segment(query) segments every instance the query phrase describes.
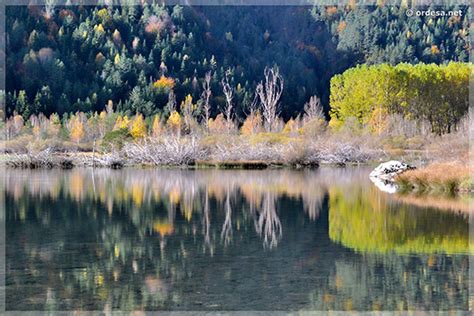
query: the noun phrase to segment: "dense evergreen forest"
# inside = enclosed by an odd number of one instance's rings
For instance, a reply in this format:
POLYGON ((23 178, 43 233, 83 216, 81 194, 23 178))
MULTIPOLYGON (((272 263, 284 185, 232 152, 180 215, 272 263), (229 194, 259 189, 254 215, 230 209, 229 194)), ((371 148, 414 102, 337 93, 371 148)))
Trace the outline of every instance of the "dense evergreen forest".
POLYGON ((255 87, 263 78, 264 67, 278 67, 284 80, 284 88, 281 100, 281 115, 287 119, 303 112, 303 106, 313 94, 319 96, 328 114, 330 78, 358 64, 399 63, 446 63, 450 61, 467 62, 470 50, 468 8, 452 6, 443 10, 463 10, 461 17, 406 17, 406 7, 387 6, 291 7, 168 7, 156 5, 110 7, 70 6, 64 7, 8 6, 6 14, 7 44, 7 115, 20 114, 27 120, 31 114, 71 113, 78 111, 89 113, 102 111, 106 104, 113 104, 114 111, 133 114, 140 113, 147 117, 157 114, 169 115, 169 102, 175 102, 178 106, 189 95, 200 106, 206 73, 211 72, 210 95, 211 117, 220 112, 227 102, 220 83, 227 73, 229 85, 236 89, 233 97, 235 115, 242 123, 254 98, 255 87))

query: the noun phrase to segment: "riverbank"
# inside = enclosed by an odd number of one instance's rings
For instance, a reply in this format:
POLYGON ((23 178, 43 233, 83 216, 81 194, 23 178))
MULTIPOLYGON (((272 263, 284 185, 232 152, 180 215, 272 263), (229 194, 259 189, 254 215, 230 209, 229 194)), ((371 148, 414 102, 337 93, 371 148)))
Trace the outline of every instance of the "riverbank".
POLYGON ((178 137, 165 137, 157 139, 149 138, 139 141, 132 141, 124 142, 115 146, 105 146, 101 144, 85 150, 79 147, 66 149, 59 146, 44 146, 36 149, 27 146, 13 150, 7 146, 1 161, 10 167, 23 168, 71 168, 75 166, 87 166, 119 168, 125 166, 159 166, 216 168, 241 168, 258 169, 272 167, 315 167, 321 164, 341 165, 360 164, 367 163, 371 161, 382 161, 388 157, 385 151, 372 148, 360 143, 318 138, 314 140, 300 138, 284 137, 278 134, 260 134, 253 137, 247 137, 227 135, 219 136, 212 136, 201 138, 188 136, 178 137))
POLYGON ((304 168, 316 168, 322 165, 343 167, 341 166, 368 164, 370 160, 349 160, 338 157, 335 162, 333 157, 328 157, 320 161, 315 159, 306 161, 298 160, 292 160, 274 159, 265 161, 263 160, 221 160, 209 159, 191 160, 181 163, 177 163, 172 161, 164 162, 150 160, 143 157, 129 157, 116 153, 71 152, 65 153, 57 153, 46 151, 23 154, 4 154, 0 156, 0 164, 9 168, 28 169, 71 169, 75 167, 89 167, 119 169, 126 167, 160 167, 179 168, 202 169, 247 169, 304 168))

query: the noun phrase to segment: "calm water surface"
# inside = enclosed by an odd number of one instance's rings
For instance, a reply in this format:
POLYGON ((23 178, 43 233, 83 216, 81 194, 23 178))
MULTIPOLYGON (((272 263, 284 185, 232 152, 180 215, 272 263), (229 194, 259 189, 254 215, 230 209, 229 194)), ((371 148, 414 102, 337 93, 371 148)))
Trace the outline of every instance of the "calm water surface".
POLYGON ((311 171, 273 170, 251 171, 229 170, 203 170, 199 171, 143 169, 107 170, 75 169, 70 171, 52 170, 25 171, 9 170, 3 175, 6 206, 6 310, 293 310, 467 310, 469 299, 469 237, 466 200, 424 199, 382 193, 367 180, 368 168, 323 169, 311 171))

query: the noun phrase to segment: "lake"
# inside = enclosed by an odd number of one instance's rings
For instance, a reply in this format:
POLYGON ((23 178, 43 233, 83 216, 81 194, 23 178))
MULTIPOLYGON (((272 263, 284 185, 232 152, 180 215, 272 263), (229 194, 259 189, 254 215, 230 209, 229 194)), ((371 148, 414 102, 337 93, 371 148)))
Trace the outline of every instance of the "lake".
POLYGON ((315 170, 204 170, 140 169, 7 170, 3 173, 6 208, 6 310, 95 310, 246 311, 382 310, 467 310, 473 299, 469 295, 469 233, 468 198, 430 198, 407 195, 389 195, 378 190, 368 179, 369 167, 354 168, 322 168, 315 170))

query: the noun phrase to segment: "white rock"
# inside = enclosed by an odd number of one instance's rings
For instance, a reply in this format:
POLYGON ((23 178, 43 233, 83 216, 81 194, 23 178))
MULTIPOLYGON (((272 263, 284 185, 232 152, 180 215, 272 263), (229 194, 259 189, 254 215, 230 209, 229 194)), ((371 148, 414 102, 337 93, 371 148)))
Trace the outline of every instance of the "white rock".
POLYGON ((382 191, 387 193, 392 194, 396 193, 398 190, 398 185, 395 183, 391 181, 382 179, 377 177, 370 177, 370 179, 375 185, 378 189, 382 191))
POLYGON ((370 174, 370 178, 377 178, 386 180, 393 181, 394 177, 399 174, 407 170, 415 169, 414 168, 414 167, 402 162, 394 160, 392 160, 381 164, 373 170, 370 174))

